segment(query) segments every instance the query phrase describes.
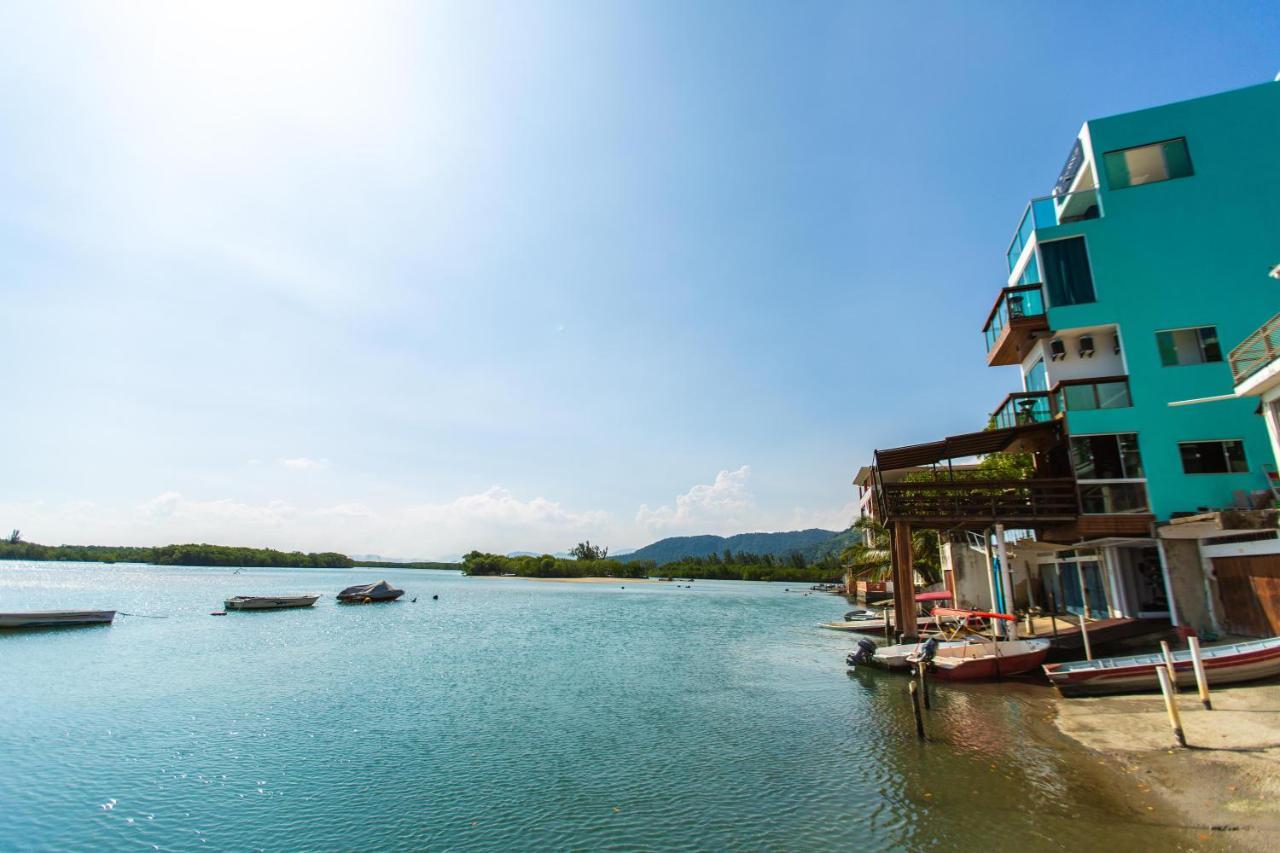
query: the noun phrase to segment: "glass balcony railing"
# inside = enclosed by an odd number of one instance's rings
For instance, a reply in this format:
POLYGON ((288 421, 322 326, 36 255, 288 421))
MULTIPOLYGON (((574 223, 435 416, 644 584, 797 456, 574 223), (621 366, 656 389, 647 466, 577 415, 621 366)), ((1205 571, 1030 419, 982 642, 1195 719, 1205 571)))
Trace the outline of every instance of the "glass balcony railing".
POLYGON ((1132 406, 1128 377, 1107 377, 1093 380, 1072 380, 1060 383, 1054 387, 1054 406, 1056 412, 1125 408, 1132 406))
POLYGON ((1051 393, 1042 391, 1012 393, 1007 396, 1002 404, 991 417, 994 428, 1005 428, 1049 421, 1054 417, 1053 403, 1051 393))
POLYGON ((1037 284, 1004 288, 984 330, 987 351, 990 352, 1011 320, 1045 315, 1045 305, 1042 288, 1037 284))
POLYGON ((1101 218, 1102 210, 1097 187, 1032 199, 1028 204, 1007 253, 1009 271, 1013 272, 1021 255, 1037 229, 1051 227, 1069 223, 1101 218))

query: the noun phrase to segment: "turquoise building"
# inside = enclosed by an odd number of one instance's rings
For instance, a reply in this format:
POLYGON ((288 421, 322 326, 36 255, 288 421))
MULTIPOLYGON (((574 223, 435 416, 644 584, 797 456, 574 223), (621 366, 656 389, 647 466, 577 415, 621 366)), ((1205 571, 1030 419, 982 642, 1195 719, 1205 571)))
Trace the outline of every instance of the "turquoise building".
POLYGON ((1051 539, 1077 542, 1082 548, 1038 556, 1039 575, 1077 607, 1082 572, 1094 607, 1118 616, 1177 616, 1175 583, 1153 526, 1181 516, 1248 504, 1268 488, 1266 467, 1273 463, 1267 429, 1255 399, 1230 399, 1207 405, 1170 406, 1177 402, 1222 395, 1233 384, 1227 353, 1280 309, 1280 283, 1268 276, 1280 258, 1280 81, 1084 123, 1051 193, 1030 202, 1006 252, 1008 278, 984 326, 989 365, 1019 365, 1023 384, 993 414, 998 427, 1053 420, 1063 424, 1065 439, 1054 468, 1075 477, 1081 515, 1077 527, 1051 539))

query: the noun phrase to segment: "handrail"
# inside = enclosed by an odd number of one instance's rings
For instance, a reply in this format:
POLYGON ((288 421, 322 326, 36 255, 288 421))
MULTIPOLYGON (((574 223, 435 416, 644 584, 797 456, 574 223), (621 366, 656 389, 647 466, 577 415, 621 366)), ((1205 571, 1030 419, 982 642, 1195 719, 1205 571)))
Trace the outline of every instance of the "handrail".
POLYGON ((1277 314, 1256 331, 1247 337, 1229 353, 1228 359, 1233 375, 1234 384, 1238 385, 1259 371, 1268 364, 1280 357, 1280 314, 1277 314))
POLYGON ((1034 477, 1019 479, 959 479, 924 481, 903 481, 883 483, 882 488, 885 492, 923 490, 952 490, 964 488, 1008 488, 1064 486, 1074 488, 1077 481, 1074 477, 1034 477))

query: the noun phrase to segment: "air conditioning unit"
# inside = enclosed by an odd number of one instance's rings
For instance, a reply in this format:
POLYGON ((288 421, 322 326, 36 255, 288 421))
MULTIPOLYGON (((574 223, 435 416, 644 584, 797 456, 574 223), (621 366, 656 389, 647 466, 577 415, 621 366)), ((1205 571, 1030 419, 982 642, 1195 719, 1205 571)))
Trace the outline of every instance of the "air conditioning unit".
POLYGON ((1093 337, 1090 335, 1083 335, 1078 340, 1078 353, 1081 358, 1085 358, 1092 357, 1095 352, 1093 337))
POLYGON ((1050 343, 1050 356, 1052 361, 1059 361, 1065 359, 1066 355, 1066 350, 1065 345, 1061 339, 1054 338, 1050 343))

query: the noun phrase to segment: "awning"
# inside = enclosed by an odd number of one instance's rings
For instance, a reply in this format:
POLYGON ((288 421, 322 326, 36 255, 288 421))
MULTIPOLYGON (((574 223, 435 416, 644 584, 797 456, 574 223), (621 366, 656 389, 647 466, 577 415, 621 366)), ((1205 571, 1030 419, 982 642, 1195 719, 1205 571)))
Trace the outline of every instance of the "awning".
POLYGON ((1061 434, 1059 423, 1051 421, 946 437, 940 441, 875 451, 876 466, 883 471, 936 464, 945 460, 970 457, 1011 450, 1033 449, 1058 440, 1061 434))

